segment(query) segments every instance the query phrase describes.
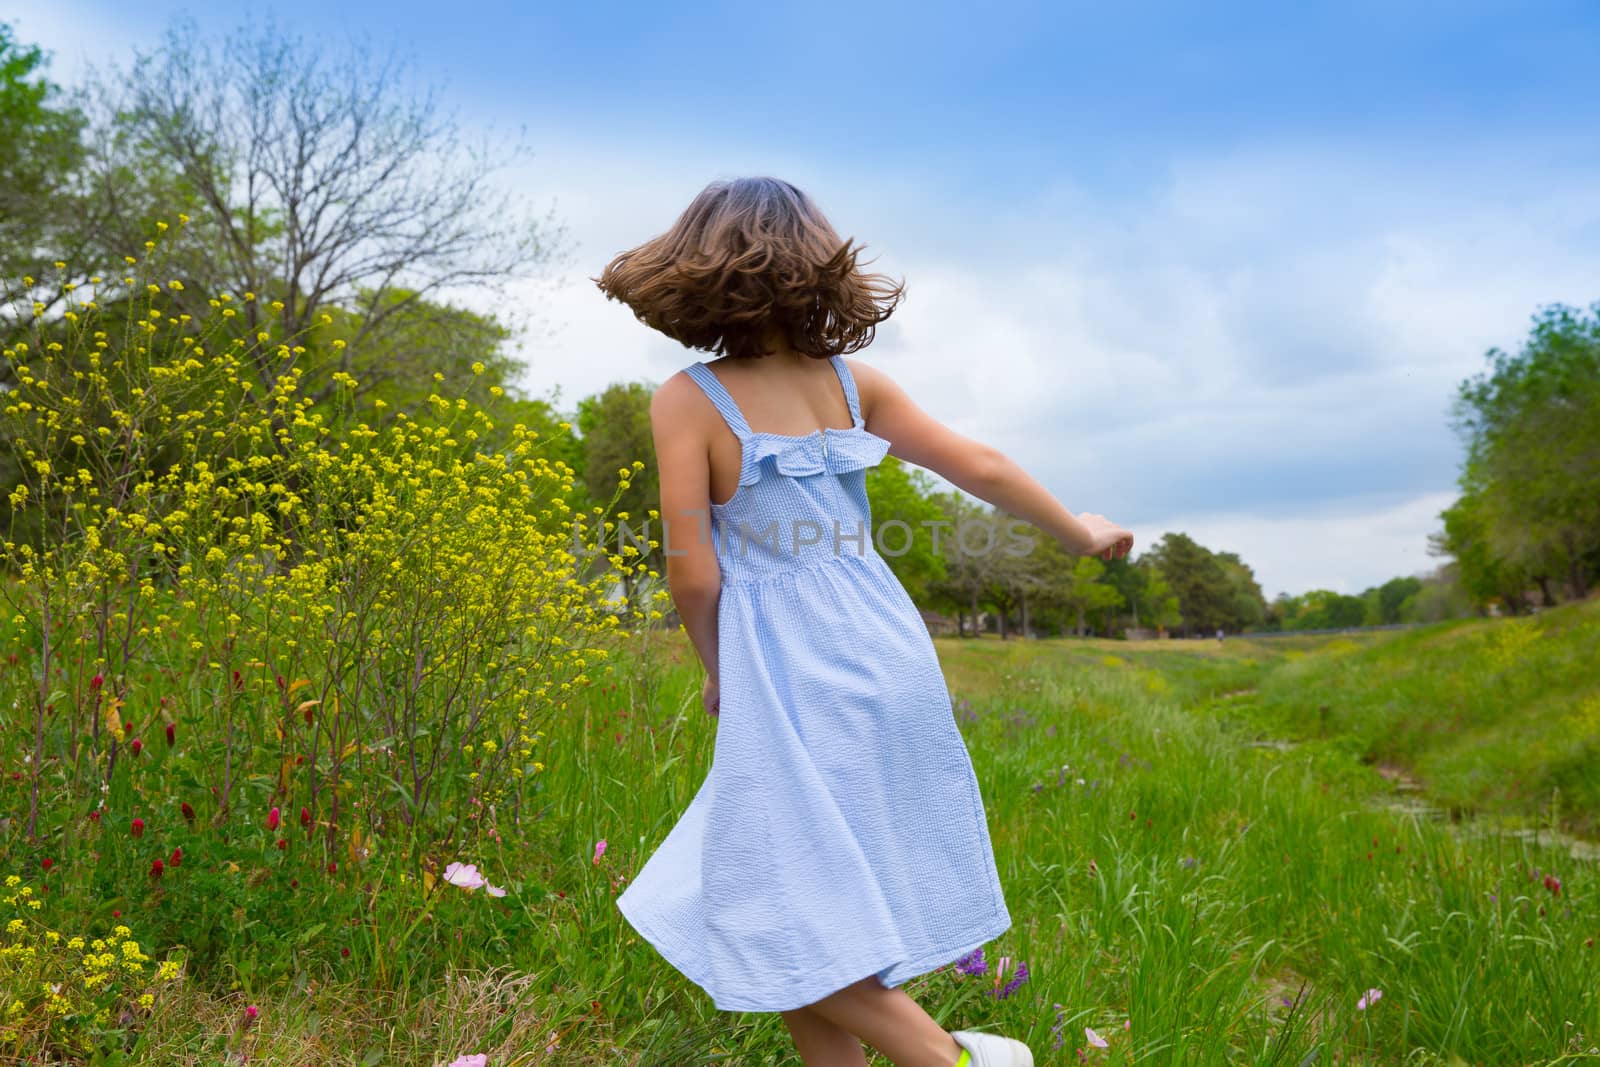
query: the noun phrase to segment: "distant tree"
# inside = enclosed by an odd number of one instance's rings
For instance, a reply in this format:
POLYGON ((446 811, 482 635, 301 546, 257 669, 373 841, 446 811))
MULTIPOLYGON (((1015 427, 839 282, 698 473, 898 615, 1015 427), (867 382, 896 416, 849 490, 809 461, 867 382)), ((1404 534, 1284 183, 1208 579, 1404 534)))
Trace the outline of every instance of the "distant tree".
POLYGON ((944 515, 935 496, 931 477, 919 468, 913 467, 892 456, 886 456, 879 465, 866 471, 866 483, 875 537, 881 537, 879 548, 891 570, 920 607, 931 601, 930 586, 944 578, 946 573, 943 555, 935 553, 928 523, 940 521, 944 515))
POLYGON ((1378 605, 1378 616, 1380 624, 1390 625, 1402 622, 1404 604, 1423 590, 1423 581, 1413 576, 1392 578, 1376 589, 1378 605))
POLYGON ((982 534, 982 524, 989 524, 997 538, 1000 532, 994 512, 959 491, 937 494, 935 500, 946 524, 931 536, 937 537, 937 551, 943 561, 944 576, 929 583, 929 593, 935 604, 948 609, 957 616, 959 633, 976 637, 980 632, 980 616, 983 609, 991 605, 989 599, 994 586, 994 572, 1001 558, 997 552, 988 549, 982 534))
MULTIPOLYGON (((332 305, 323 306, 331 321, 298 357, 298 363, 314 380, 323 380, 337 364, 346 364, 359 383, 354 391, 363 406, 381 398, 385 406, 372 422, 384 422, 399 412, 414 415, 427 406, 427 397, 442 388, 434 375, 442 375, 450 391, 481 405, 491 403, 491 390, 509 386, 521 368, 506 349, 513 333, 500 319, 456 305, 419 298, 414 291, 394 287, 378 303, 376 314, 386 314, 390 305, 404 304, 407 310, 380 333, 369 336, 363 351, 353 360, 346 360, 332 341, 360 336, 367 325, 363 313, 332 305)), ((375 299, 364 295, 358 305, 371 308, 375 299)))
POLYGON ((1434 555, 1449 557, 1455 561, 1459 581, 1469 599, 1482 610, 1501 602, 1514 614, 1523 611, 1530 575, 1521 563, 1499 557, 1489 535, 1485 510, 1485 499, 1481 492, 1469 490, 1441 513, 1444 528, 1429 541, 1434 555))
POLYGON ((1183 533, 1169 532, 1145 554, 1165 576, 1179 602, 1185 634, 1197 630, 1205 634, 1224 625, 1234 617, 1235 599, 1239 591, 1235 581, 1215 555, 1183 533))
POLYGON ((1278 631, 1289 629, 1289 621, 1297 614, 1300 604, 1297 596, 1281 591, 1268 605, 1265 620, 1266 629, 1278 631))
POLYGON ((1129 625, 1138 625, 1137 619, 1142 594, 1148 579, 1148 571, 1140 568, 1138 561, 1132 557, 1106 561, 1104 581, 1118 591, 1127 610, 1126 616, 1129 625))
POLYGON ((1106 561, 1103 580, 1118 592, 1126 609, 1119 617, 1135 628, 1147 627, 1165 630, 1181 623, 1178 600, 1166 578, 1147 552, 1137 560, 1125 559, 1106 561))
POLYGON ((1003 617, 1013 609, 1018 614, 1021 631, 1025 636, 1041 626, 1053 630, 1056 621, 1053 613, 1060 609, 1059 590, 1071 580, 1071 569, 1075 558, 1057 540, 1036 527, 1000 516, 1005 545, 1019 544, 1018 538, 1028 542, 1027 550, 1018 554, 1006 550, 1000 553, 991 572, 991 601, 1003 617))
POLYGON ((1400 605, 1398 622, 1436 622, 1468 615, 1473 611, 1474 605, 1461 584, 1457 564, 1450 562, 1440 566, 1419 582, 1420 588, 1400 605))
MULTIPOLYGON (((622 545, 634 545, 641 554, 641 561, 649 568, 660 570, 662 561, 661 524, 648 522, 648 512, 659 507, 660 495, 659 473, 654 452, 649 411, 652 387, 639 382, 616 383, 579 403, 577 423, 582 449, 581 475, 590 502, 609 500, 624 469, 631 469, 635 460, 645 463, 644 468, 633 474, 617 505, 618 535, 624 538, 622 545), (658 542, 654 549, 647 547, 651 536, 658 542)), ((631 598, 635 575, 623 575, 624 589, 631 598)))
POLYGON ((1234 632, 1240 632, 1260 626, 1266 618, 1266 600, 1252 570, 1235 552, 1218 552, 1215 557, 1227 577, 1230 593, 1223 616, 1219 621, 1224 628, 1234 632))
POLYGON ((1096 556, 1081 556, 1076 558, 1065 576, 1065 581, 1051 591, 1051 596, 1065 607, 1075 618, 1075 633, 1080 637, 1085 636, 1087 616, 1093 612, 1122 605, 1124 597, 1115 587, 1101 580, 1106 572, 1105 564, 1096 556))
POLYGON ((1365 604, 1361 597, 1343 594, 1330 590, 1321 589, 1308 591, 1300 597, 1299 611, 1286 628, 1297 630, 1341 629, 1362 626, 1365 615, 1365 604))
POLYGON ((1138 569, 1144 572, 1146 576, 1138 601, 1143 613, 1136 611, 1134 624, 1148 626, 1154 626, 1160 631, 1165 631, 1180 624, 1182 619, 1179 600, 1160 568, 1152 563, 1147 564, 1141 559, 1138 569))

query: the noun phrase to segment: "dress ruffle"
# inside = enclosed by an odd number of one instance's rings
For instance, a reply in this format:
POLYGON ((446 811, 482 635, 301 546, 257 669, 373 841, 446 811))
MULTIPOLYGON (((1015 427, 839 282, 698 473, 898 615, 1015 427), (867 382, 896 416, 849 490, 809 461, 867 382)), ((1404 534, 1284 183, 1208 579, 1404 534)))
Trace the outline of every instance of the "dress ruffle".
POLYGON ((744 453, 739 484, 744 487, 759 482, 769 465, 776 473, 789 476, 803 476, 826 473, 840 474, 876 466, 888 452, 891 443, 859 426, 845 429, 829 429, 826 433, 826 454, 821 432, 802 437, 788 437, 758 433, 752 434, 744 453))

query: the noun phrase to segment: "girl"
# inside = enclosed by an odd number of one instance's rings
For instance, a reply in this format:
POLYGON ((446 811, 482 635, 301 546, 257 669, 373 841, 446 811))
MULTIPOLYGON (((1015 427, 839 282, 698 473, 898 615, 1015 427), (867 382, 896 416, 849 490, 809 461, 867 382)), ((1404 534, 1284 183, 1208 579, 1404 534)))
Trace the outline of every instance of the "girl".
POLYGON ((863 348, 902 298, 903 286, 859 269, 854 241, 842 241, 808 197, 783 180, 751 178, 709 184, 667 232, 615 258, 595 282, 654 330, 721 358, 692 364, 658 387, 651 405, 669 586, 677 612, 706 670, 703 705, 718 721, 712 767, 686 811, 616 902, 632 927, 724 1010, 780 1012, 807 1067, 865 1067, 864 1041, 900 1067, 1032 1067, 1032 1054, 1020 1040, 974 1031, 946 1032, 898 986, 966 955, 1010 928, 978 786, 928 630, 878 550, 904 544, 905 532, 871 527, 864 473, 888 453, 920 466, 1050 534, 1074 552, 1119 559, 1132 547, 1132 534, 1095 514, 1073 515, 1011 460, 931 419, 885 374, 842 355, 863 348))

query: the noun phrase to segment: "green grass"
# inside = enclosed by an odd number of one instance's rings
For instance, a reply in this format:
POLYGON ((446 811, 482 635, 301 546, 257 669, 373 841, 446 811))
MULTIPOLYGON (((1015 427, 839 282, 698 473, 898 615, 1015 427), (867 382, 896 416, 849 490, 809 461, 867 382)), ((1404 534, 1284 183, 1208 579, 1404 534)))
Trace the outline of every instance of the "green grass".
POLYGON ((1360 648, 1337 644, 1266 674, 1254 699, 1240 713, 1279 737, 1309 740, 1336 738, 1369 762, 1403 769, 1433 800, 1460 816, 1491 815, 1529 824, 1558 825, 1590 836, 1600 832, 1600 602, 1592 601, 1517 620, 1461 622, 1415 631, 1360 648))
MULTIPOLYGON (((1504 715, 1531 718, 1514 700, 1549 698, 1548 722, 1582 698, 1582 655, 1600 612, 1592 607, 1543 617, 1539 642, 1518 635, 1522 622, 1477 624, 1350 640, 1117 643, 942 640, 938 643, 983 792, 1014 927, 986 951, 1028 961, 1031 979, 1007 1000, 973 995, 974 980, 939 971, 907 987, 944 1025, 994 1028, 1026 1038, 1045 1062, 1074 1062, 1087 1025, 1110 1038, 1106 1063, 1432 1062, 1549 1063, 1591 1047, 1600 1033, 1599 881, 1592 866, 1509 835, 1476 835, 1384 806, 1392 787, 1368 763, 1414 756, 1423 770, 1443 751, 1426 745, 1373 749, 1389 727, 1360 717, 1359 708, 1410 700, 1416 721, 1437 713, 1429 687, 1453 693, 1481 643, 1517 651, 1496 669, 1504 715), (1286 750, 1260 742, 1294 737, 1263 726, 1315 721, 1317 741, 1286 750), (1355 1004, 1374 986, 1385 996, 1364 1013, 1355 1004), (1559 897, 1541 884, 1548 871, 1562 879, 1559 897), (1415 676, 1408 694, 1394 695, 1401 674, 1415 676), (1051 1028, 1059 1019, 1067 1041, 1056 1051, 1051 1028), (1342 711, 1315 712, 1331 698, 1342 711)), ((637 737, 589 752, 608 798, 592 836, 614 835, 607 858, 629 869, 644 861, 700 782, 712 729, 696 709, 688 711, 669 752, 637 737)), ((786 1041, 774 1017, 719 1013, 604 908, 592 918, 627 961, 612 1009, 624 1019, 654 1018, 653 1033, 738 1050, 733 1062, 786 1064, 786 1041)), ((1492 763, 1518 755, 1490 746, 1451 757, 1492 763)), ((1415 737, 1451 737, 1447 731, 1418 727, 1415 737)), ((1573 801, 1573 820, 1595 814, 1573 801)))
MULTIPOLYGON (((1013 927, 984 950, 1027 962, 1030 979, 1004 1000, 985 995, 990 982, 940 969, 904 987, 945 1027, 993 1029, 1027 1039, 1041 1065, 1075 1063, 1088 1025, 1111 1043, 1088 1058, 1102 1064, 1541 1064, 1575 1062, 1600 1041, 1600 881, 1595 866, 1521 837, 1470 831, 1490 818, 1545 818, 1556 787, 1564 825, 1591 829, 1600 810, 1592 661, 1600 604, 1521 621, 1469 623, 1359 639, 1127 643, 942 639, 937 643, 979 779, 1013 927), (1461 824, 1398 810, 1377 764, 1407 769, 1461 824), (1366 1012, 1355 1005, 1369 987, 1384 993, 1366 1012), (1559 896, 1541 884, 1547 872, 1561 878, 1559 896)), ((675 638, 593 690, 582 712, 547 735, 544 801, 489 854, 471 856, 508 897, 459 894, 425 918, 408 911, 402 887, 381 886, 348 974, 206 974, 155 1014, 133 1060, 212 1064, 222 1048, 250 1047, 256 1063, 444 1063, 464 1052, 490 1052, 490 1064, 789 1065, 799 1063, 777 1014, 722 1012, 630 929, 613 901, 686 807, 709 767, 717 723, 698 708, 698 671, 685 644, 675 638), (260 1023, 246 1039, 227 1032, 245 996, 263 1005, 260 1023)))

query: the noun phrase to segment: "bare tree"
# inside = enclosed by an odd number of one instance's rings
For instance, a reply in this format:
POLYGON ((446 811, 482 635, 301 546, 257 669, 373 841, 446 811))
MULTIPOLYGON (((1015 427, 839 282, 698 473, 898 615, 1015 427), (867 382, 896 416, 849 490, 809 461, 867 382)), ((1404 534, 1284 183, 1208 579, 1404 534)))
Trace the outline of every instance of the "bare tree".
MULTIPOLYGON (((451 292, 469 288, 501 292, 509 281, 537 275, 560 255, 565 232, 550 213, 534 215, 496 177, 530 154, 524 143, 468 136, 453 115, 441 112, 436 87, 413 92, 409 71, 394 51, 379 55, 364 41, 336 53, 311 45, 269 21, 245 24, 218 41, 201 39, 191 22, 177 21, 154 51, 137 53, 129 69, 93 74, 83 104, 96 118, 86 182, 97 246, 109 253, 139 247, 155 214, 188 210, 203 246, 179 265, 206 292, 255 293, 258 299, 240 306, 248 326, 294 336, 336 307, 346 345, 327 370, 361 371, 364 387, 396 372, 368 356, 417 336, 419 316, 433 340, 455 320, 484 337, 483 323, 439 312, 451 292)), ((262 345, 255 370, 265 386, 292 364, 262 345)))

